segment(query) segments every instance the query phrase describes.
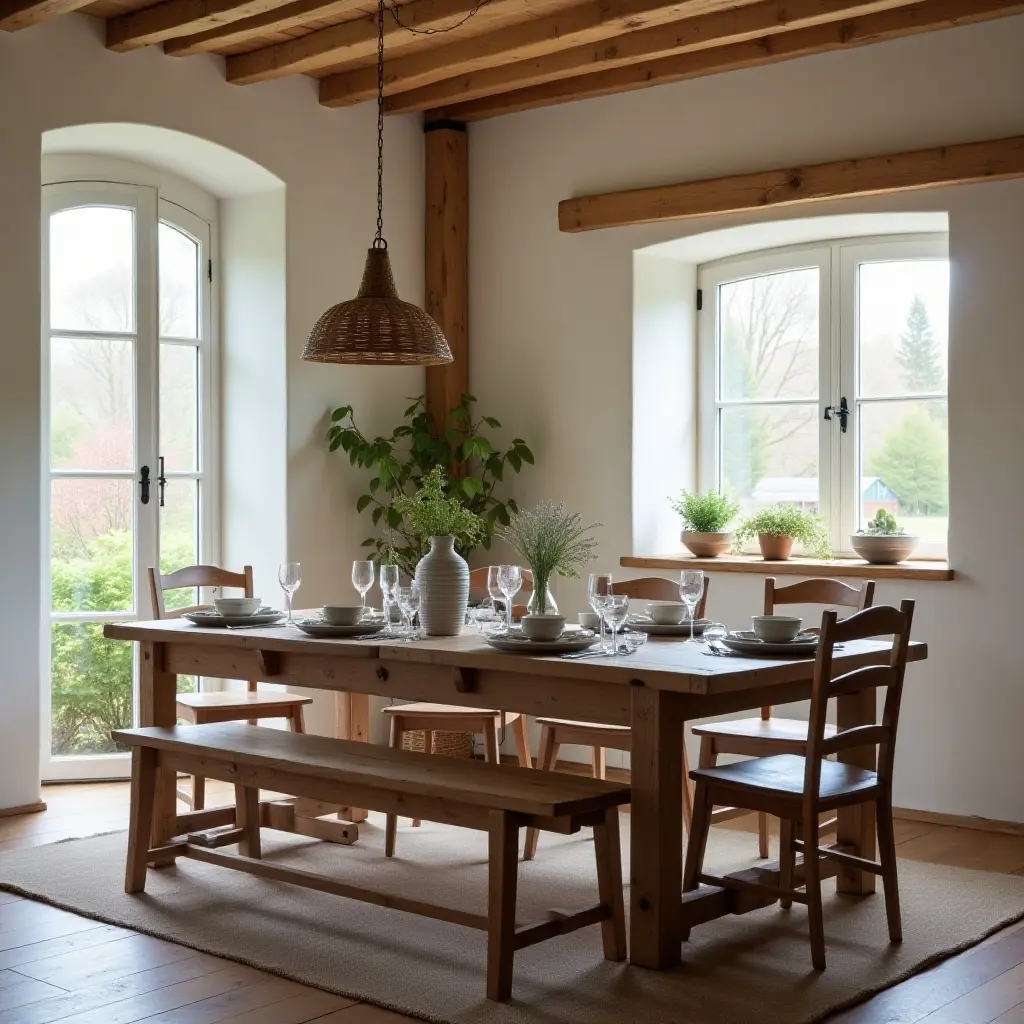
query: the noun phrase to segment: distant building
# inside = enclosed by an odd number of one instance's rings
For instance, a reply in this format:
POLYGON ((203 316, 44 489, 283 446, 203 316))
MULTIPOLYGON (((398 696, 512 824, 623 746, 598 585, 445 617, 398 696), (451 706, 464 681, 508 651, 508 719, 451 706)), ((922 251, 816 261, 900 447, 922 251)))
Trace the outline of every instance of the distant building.
MULTIPOLYGON (((761 507, 778 503, 790 505, 803 510, 817 510, 819 502, 817 477, 767 477, 761 479, 755 487, 752 496, 753 503, 761 507)), ((865 519, 873 517, 880 508, 895 515, 898 511, 899 498, 879 477, 863 477, 861 481, 861 516, 865 519)))

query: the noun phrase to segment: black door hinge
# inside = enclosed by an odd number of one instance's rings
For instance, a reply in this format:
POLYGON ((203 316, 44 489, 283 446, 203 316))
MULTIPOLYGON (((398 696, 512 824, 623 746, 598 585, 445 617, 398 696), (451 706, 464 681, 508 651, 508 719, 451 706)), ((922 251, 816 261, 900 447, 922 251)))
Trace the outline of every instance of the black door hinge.
POLYGON ((703 307, 703 290, 698 288, 696 294, 696 310, 701 311, 703 307))

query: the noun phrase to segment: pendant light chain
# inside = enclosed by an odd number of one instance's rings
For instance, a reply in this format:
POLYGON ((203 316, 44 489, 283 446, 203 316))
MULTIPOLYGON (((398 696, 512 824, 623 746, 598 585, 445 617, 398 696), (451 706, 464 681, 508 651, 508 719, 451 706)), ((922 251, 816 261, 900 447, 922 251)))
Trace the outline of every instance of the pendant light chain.
POLYGON ((419 29, 403 23, 399 13, 401 7, 393 0, 387 0, 393 18, 398 26, 415 35, 430 36, 450 32, 460 27, 470 20, 480 9, 488 4, 491 0, 479 0, 467 13, 454 23, 444 28, 433 28, 419 29))
POLYGON ((384 0, 378 0, 377 102, 377 211, 376 234, 372 247, 387 250, 387 243, 383 236, 383 141, 384 119, 384 0))

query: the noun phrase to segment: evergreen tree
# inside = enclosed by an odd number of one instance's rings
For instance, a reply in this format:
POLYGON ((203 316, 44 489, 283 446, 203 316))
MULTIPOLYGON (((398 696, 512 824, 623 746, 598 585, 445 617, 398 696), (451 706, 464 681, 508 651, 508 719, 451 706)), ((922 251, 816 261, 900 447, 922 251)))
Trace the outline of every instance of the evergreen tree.
POLYGON ((898 496, 900 512, 904 515, 922 516, 947 514, 948 505, 947 438, 945 429, 923 410, 916 406, 909 408, 902 420, 887 431, 880 446, 868 457, 868 472, 879 477, 898 496))
POLYGON ((904 332, 900 338, 897 359, 905 374, 906 386, 911 393, 924 393, 945 390, 945 372, 940 353, 931 328, 926 307, 920 296, 915 296, 911 303, 904 332))

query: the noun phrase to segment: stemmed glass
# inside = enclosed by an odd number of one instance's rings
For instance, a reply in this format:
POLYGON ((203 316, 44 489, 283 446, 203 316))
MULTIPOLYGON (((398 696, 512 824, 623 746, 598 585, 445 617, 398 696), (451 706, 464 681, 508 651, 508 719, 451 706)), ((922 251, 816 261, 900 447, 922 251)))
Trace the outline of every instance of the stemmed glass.
POLYGON ((519 565, 499 565, 498 570, 498 583, 501 594, 505 597, 506 610, 506 631, 511 631, 512 625, 512 607, 513 599, 522 587, 522 571, 519 565))
POLYGON ((285 594, 287 613, 287 625, 293 625, 292 607, 294 594, 301 584, 301 563, 283 563, 279 565, 278 574, 279 583, 285 594))
POLYGON ((392 635, 393 631, 390 618, 391 606, 396 600, 400 582, 399 567, 395 565, 382 565, 380 569, 379 580, 382 594, 383 610, 385 625, 382 635, 392 635))
POLYGON ((413 620, 420 607, 420 593, 418 584, 414 579, 409 586, 398 588, 398 604, 403 617, 403 622, 407 630, 407 638, 412 639, 418 637, 418 631, 414 630, 413 620))
POLYGON ((686 605, 689 614, 690 626, 690 635, 686 643, 698 643, 693 634, 695 610, 703 594, 704 584, 704 573, 699 570, 685 570, 681 572, 679 589, 681 599, 686 605))
POLYGON ((627 595, 617 594, 609 594, 603 600, 603 615, 611 630, 612 656, 618 656, 617 632, 620 626, 624 624, 629 612, 629 599, 627 595))
POLYGON ((488 567, 487 583, 487 589, 491 604, 492 609, 496 614, 498 606, 497 602, 502 599, 502 592, 499 583, 498 577, 500 566, 496 565, 492 565, 488 567))
POLYGON ((605 621, 603 611, 605 598, 612 593, 613 579, 611 574, 590 574, 588 580, 588 600, 591 608, 598 615, 600 622, 600 645, 604 650, 605 632, 605 621))
POLYGON ((366 594, 372 588, 375 574, 373 561, 353 561, 351 577, 353 585, 360 594, 361 602, 360 620, 365 619, 366 609, 366 594))

